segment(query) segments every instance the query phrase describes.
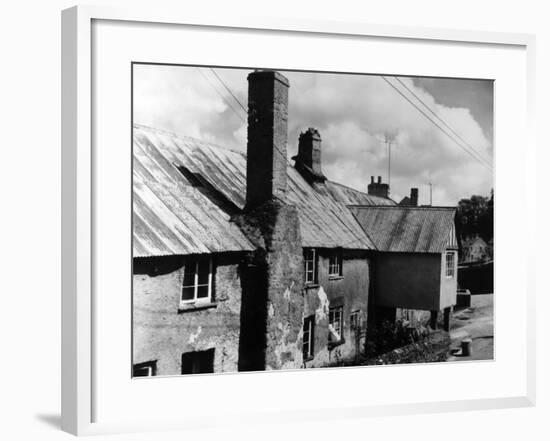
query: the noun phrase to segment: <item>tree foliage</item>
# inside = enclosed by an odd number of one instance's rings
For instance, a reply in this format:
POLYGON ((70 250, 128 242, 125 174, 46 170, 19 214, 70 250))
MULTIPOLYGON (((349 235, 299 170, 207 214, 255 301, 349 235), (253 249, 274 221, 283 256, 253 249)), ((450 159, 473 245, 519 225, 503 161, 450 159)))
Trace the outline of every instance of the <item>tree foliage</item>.
POLYGON ((460 236, 462 239, 473 236, 478 235, 486 241, 493 239, 493 215, 494 193, 492 189, 489 197, 473 195, 468 199, 463 199, 459 201, 457 209, 457 222, 460 236))

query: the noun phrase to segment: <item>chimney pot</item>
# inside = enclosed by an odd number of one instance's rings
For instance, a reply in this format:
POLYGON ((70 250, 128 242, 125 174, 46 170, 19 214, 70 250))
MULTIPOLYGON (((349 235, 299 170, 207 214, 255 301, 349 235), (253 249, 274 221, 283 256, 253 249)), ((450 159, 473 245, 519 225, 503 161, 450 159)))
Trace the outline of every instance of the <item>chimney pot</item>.
POLYGON ((389 185, 385 183, 382 183, 382 179, 379 175, 376 183, 374 180, 374 176, 371 176, 371 182, 368 186, 368 194, 385 198, 389 198, 389 185))
POLYGON ((418 188, 411 188, 410 195, 411 206, 418 206, 418 188))

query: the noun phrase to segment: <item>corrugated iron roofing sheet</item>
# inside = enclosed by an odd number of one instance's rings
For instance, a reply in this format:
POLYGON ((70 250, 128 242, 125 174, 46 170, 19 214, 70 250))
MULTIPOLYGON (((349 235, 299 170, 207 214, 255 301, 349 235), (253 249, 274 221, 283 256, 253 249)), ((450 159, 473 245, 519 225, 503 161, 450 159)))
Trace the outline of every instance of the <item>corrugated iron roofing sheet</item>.
POLYGON ((444 252, 449 242, 450 234, 454 222, 456 209, 452 207, 413 207, 393 206, 395 207, 349 206, 351 210, 363 228, 374 242, 379 251, 398 252, 433 253, 439 253, 444 252))
MULTIPOLYGON (((178 136, 171 133, 135 125, 133 137, 134 141, 134 176, 138 175, 141 179, 142 185, 152 188, 151 182, 166 186, 174 186, 174 181, 189 187, 189 183, 177 168, 183 167, 207 182, 240 210, 244 208, 246 193, 246 157, 243 153, 230 150, 191 138, 178 136)), ((352 249, 375 249, 374 245, 348 209, 345 202, 335 197, 323 183, 311 187, 290 164, 287 169, 288 179, 286 202, 297 206, 301 227, 302 247, 342 247, 352 249)), ((200 243, 187 245, 186 249, 199 250, 222 251, 218 248, 240 247, 246 250, 250 245, 248 241, 244 242, 242 234, 238 234, 233 230, 237 227, 229 222, 229 217, 224 211, 222 216, 218 212, 214 217, 224 220, 226 226, 218 226, 219 236, 214 244, 206 244, 207 238, 201 238, 200 243), (227 242, 222 240, 222 236, 230 232, 234 238, 228 237, 227 242)), ((159 233, 156 229, 174 228, 173 222, 168 221, 170 215, 163 211, 163 222, 151 225, 147 236, 142 232, 134 241, 135 252, 142 251, 141 244, 144 242, 154 249, 159 246, 159 233)), ((197 225, 183 220, 185 237, 181 237, 181 245, 190 241, 189 234, 193 232, 197 225)), ((173 201, 170 209, 181 216, 186 216, 188 212, 199 207, 185 205, 177 207, 173 201)), ((201 224, 202 217, 208 213, 196 213, 195 220, 201 224)), ((168 197, 157 190, 157 197, 163 201, 168 197)), ((208 201, 212 211, 219 207, 208 201)), ((144 206, 137 211, 143 216, 144 206)), ((139 186, 134 188, 134 194, 139 191, 139 186)), ((215 221, 212 217, 206 216, 209 221, 215 221)), ((164 251, 169 251, 171 247, 166 247, 164 251)), ((186 196, 181 194, 180 201, 186 196)), ((133 233, 135 238, 139 230, 133 233)), ((207 251, 188 251, 192 252, 209 252, 207 251)), ((172 237, 169 232, 165 236, 172 237)), ((135 198, 141 203, 142 199, 135 198)))
MULTIPOLYGON (((231 222, 229 214, 220 208, 200 189, 193 186, 176 167, 165 145, 159 145, 159 141, 152 132, 136 129, 134 133, 133 176, 133 245, 134 257, 194 254, 231 251, 245 251, 255 249, 237 226, 231 222)), ((193 153, 189 150, 183 150, 182 155, 193 153)))
POLYGON ((393 206, 397 204, 392 199, 371 195, 331 181, 326 181, 327 188, 336 199, 348 205, 365 205, 372 206, 370 205, 384 206, 388 205, 393 206))

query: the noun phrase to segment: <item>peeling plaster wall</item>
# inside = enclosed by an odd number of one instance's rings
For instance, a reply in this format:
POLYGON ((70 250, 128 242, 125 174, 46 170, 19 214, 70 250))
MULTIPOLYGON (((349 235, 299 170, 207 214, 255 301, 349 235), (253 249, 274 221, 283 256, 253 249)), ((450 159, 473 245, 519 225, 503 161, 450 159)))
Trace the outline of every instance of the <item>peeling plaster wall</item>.
POLYGON ((133 292, 133 364, 157 360, 157 375, 181 375, 181 353, 215 348, 214 363, 214 372, 224 372, 237 371, 239 334, 240 330, 241 292, 240 270, 239 266, 242 256, 235 253, 214 256, 217 264, 214 280, 216 307, 178 313, 182 282, 182 258, 173 257, 140 259, 134 259, 133 292))
POLYGON ((309 287, 304 290, 304 317, 315 316, 313 351, 314 349, 314 359, 304 362, 303 367, 318 367, 328 365, 330 359, 330 355, 328 349, 328 339, 329 333, 328 329, 329 317, 329 306, 330 304, 328 296, 321 285, 314 288, 309 287))
POLYGON ((315 314, 314 347, 314 358, 304 363, 305 367, 322 367, 354 359, 358 353, 363 351, 365 345, 370 283, 370 272, 371 260, 367 252, 345 250, 343 256, 343 277, 337 278, 332 278, 328 276, 329 262, 329 250, 320 249, 318 264, 318 286, 305 288, 305 297, 304 317, 315 314), (329 308, 335 306, 343 306, 343 333, 344 343, 329 350, 328 339, 329 308), (361 326, 358 331, 350 329, 350 314, 358 310, 361 326))
POLYGON ((303 255, 298 214, 295 207, 276 200, 271 200, 245 212, 234 219, 241 229, 258 248, 245 278, 246 282, 244 289, 240 357, 240 370, 251 370, 294 369, 302 366, 302 323, 304 306, 303 287, 303 255))
POLYGON ((298 215, 295 207, 279 204, 275 210, 270 234, 266 236, 267 252, 266 260, 267 264, 267 304, 270 311, 267 321, 266 335, 266 370, 299 368, 302 363, 302 324, 303 310, 302 283, 303 254, 302 254, 298 215))

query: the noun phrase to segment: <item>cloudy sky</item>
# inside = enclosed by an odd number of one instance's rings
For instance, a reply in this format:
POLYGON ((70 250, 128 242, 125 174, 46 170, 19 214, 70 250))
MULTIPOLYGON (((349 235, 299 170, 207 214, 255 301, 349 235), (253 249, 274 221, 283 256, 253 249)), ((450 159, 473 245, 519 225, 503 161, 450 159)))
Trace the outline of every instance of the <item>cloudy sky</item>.
MULTIPOLYGON (((429 181, 433 189, 433 205, 456 205, 459 199, 475 194, 488 195, 493 185, 493 173, 486 164, 493 164, 493 85, 491 81, 398 77, 385 76, 391 83, 444 129, 465 148, 460 147, 424 116, 380 76, 293 72, 282 72, 290 80, 288 157, 296 154, 299 133, 309 127, 318 128, 322 138, 323 171, 329 179, 365 191, 371 175, 382 176, 384 183, 388 178, 388 150, 384 140, 388 136, 394 139, 391 149, 391 197, 397 201, 409 193, 410 187, 419 187, 420 204, 429 203, 429 181), (444 122, 436 118, 432 112, 436 113, 444 122), (417 97, 430 109, 423 106, 417 97)), ((246 114, 242 107, 247 108, 247 76, 250 70, 176 66, 134 65, 134 122, 209 141, 236 150, 246 151, 246 114)))

